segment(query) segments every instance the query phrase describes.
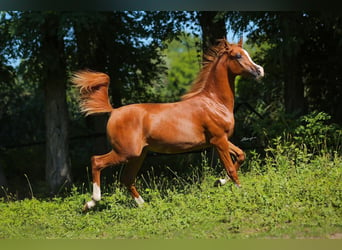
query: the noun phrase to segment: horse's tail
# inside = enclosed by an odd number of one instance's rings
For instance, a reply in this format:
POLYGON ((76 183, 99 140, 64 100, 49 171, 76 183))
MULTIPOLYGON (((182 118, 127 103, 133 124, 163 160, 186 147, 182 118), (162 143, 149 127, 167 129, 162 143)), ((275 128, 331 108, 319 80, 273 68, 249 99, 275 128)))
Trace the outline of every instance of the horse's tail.
POLYGON ((88 115, 99 113, 107 113, 112 112, 113 108, 110 102, 108 94, 108 88, 110 80, 109 76, 106 74, 98 72, 86 71, 80 71, 75 73, 71 79, 71 82, 76 85, 80 92, 80 105, 81 111, 88 115))

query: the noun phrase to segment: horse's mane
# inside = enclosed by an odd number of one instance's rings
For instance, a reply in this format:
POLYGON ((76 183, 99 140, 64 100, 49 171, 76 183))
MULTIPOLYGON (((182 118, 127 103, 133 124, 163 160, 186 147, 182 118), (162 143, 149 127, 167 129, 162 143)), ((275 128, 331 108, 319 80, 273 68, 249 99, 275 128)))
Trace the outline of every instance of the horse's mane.
POLYGON ((180 98, 183 100, 190 98, 194 96, 202 91, 204 87, 210 71, 216 59, 220 57, 223 53, 227 51, 229 44, 226 39, 219 39, 218 41, 219 43, 215 46, 213 46, 204 54, 202 63, 202 67, 197 77, 193 83, 189 91, 184 95, 180 98))

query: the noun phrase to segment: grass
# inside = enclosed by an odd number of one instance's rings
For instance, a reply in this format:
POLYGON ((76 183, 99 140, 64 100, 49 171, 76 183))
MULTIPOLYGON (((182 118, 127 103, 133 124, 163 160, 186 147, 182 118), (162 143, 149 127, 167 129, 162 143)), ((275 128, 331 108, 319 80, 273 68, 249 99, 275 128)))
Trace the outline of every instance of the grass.
POLYGON ((80 211, 84 202, 89 199, 91 194, 83 187, 74 187, 66 197, 58 197, 50 199, 1 200, 0 205, 0 239, 172 239, 218 239, 277 238, 342 238, 342 158, 337 152, 314 155, 290 146, 275 147, 263 158, 254 152, 249 153, 247 162, 239 174, 243 186, 240 190, 230 183, 218 188, 212 185, 219 176, 209 167, 205 157, 202 166, 202 172, 194 170, 192 175, 186 176, 175 175, 173 179, 161 176, 155 176, 153 172, 140 178, 137 185, 140 189, 142 197, 148 202, 141 208, 136 207, 126 190, 115 184, 104 188, 103 198, 95 209, 85 214, 80 211))

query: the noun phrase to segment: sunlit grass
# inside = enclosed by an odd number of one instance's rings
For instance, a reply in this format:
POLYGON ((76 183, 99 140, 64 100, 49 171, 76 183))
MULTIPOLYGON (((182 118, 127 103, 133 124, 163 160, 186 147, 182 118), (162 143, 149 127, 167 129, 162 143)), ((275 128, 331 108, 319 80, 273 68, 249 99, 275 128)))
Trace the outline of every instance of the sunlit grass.
POLYGON ((33 198, 19 201, 7 201, 3 199, 0 203, 0 238, 15 238, 40 239, 61 238, 82 239, 86 238, 163 239, 198 238, 204 239, 215 238, 329 238, 342 233, 342 163, 341 156, 335 152, 318 155, 307 155, 305 151, 298 151, 295 160, 275 146, 271 154, 262 159, 258 154, 250 152, 246 163, 239 174, 243 186, 240 190, 230 183, 218 188, 212 185, 219 176, 208 165, 208 161, 204 159, 200 171, 195 169, 189 176, 176 176, 172 178, 157 175, 152 171, 140 177, 137 184, 146 202, 144 207, 138 208, 125 189, 115 183, 104 188, 103 198, 95 209, 85 214, 81 212, 82 204, 92 195, 85 187, 74 187, 70 194, 63 198, 55 198, 51 200, 33 198))

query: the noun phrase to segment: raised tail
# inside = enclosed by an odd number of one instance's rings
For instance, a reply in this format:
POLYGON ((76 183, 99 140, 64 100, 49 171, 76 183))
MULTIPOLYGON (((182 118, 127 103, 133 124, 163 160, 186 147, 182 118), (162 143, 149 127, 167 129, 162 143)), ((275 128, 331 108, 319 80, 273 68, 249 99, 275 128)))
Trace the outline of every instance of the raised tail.
POLYGON ((108 94, 108 88, 110 80, 109 76, 106 74, 98 72, 86 71, 80 71, 75 73, 71 79, 71 82, 79 89, 80 93, 80 107, 82 112, 84 112, 86 116, 89 115, 99 113, 107 113, 112 112, 113 108, 110 102, 108 94))

